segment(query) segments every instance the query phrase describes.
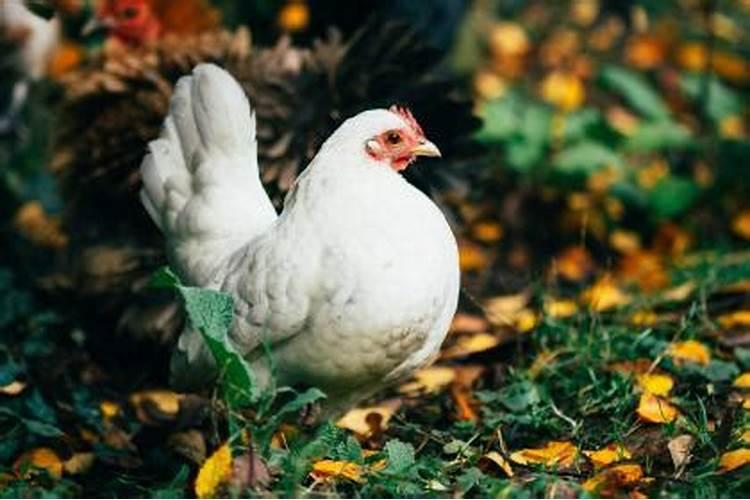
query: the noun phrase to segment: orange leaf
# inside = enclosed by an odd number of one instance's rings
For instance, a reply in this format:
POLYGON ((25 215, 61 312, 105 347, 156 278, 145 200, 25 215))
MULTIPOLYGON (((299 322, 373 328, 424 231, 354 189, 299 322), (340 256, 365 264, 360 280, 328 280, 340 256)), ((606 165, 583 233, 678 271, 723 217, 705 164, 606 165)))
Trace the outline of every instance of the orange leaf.
POLYGON ((590 253, 584 248, 579 245, 574 247, 570 247, 563 251, 554 261, 554 269, 561 277, 569 281, 581 281, 588 277, 594 270, 594 263, 590 253))
POLYGON ((364 483, 362 466, 351 462, 331 460, 321 460, 314 463, 311 475, 318 480, 325 479, 344 478, 357 483, 364 483))
POLYGON ((52 449, 45 447, 39 447, 26 452, 15 462, 15 467, 20 468, 26 466, 30 466, 36 469, 44 470, 53 478, 58 479, 62 477, 63 471, 63 463, 59 456, 52 449))
POLYGON ((459 262, 461 270, 465 272, 477 272, 488 266, 488 259, 484 251, 477 245, 464 241, 459 242, 459 262))
POLYGON ((582 488, 591 493, 596 493, 602 496, 614 496, 618 488, 634 486, 643 478, 643 471, 640 465, 634 464, 625 464, 621 465, 617 465, 602 471, 586 481, 582 484, 582 488))
POLYGON ((508 461, 504 459, 502 455, 496 451, 492 451, 482 456, 479 461, 479 466, 484 469, 489 469, 488 464, 493 464, 503 471, 507 477, 513 477, 514 473, 508 461))
POLYGON ((621 445, 616 443, 612 443, 601 449, 597 450, 588 450, 583 452, 592 462, 596 469, 609 465, 613 463, 632 458, 631 452, 621 445))
POLYGON ((465 357, 471 354, 486 351, 493 348, 499 344, 500 340, 498 337, 489 333, 479 333, 476 334, 460 336, 454 344, 442 351, 441 356, 442 359, 449 359, 465 357))
POLYGON ((728 472, 744 466, 750 463, 750 448, 741 448, 724 453, 721 457, 719 465, 721 472, 728 472))
POLYGON ((563 111, 572 111, 579 108, 585 100, 586 94, 585 88, 580 78, 574 74, 561 71, 552 71, 542 82, 540 91, 543 99, 563 111))
POLYGON ((349 411, 335 423, 337 426, 351 431, 366 438, 376 433, 387 429, 390 420, 394 413, 398 410, 401 405, 401 399, 392 399, 375 406, 360 408, 355 408, 349 411))
POLYGON ((604 277, 598 281, 591 287, 582 293, 582 300, 587 303, 592 310, 600 312, 628 304, 632 299, 625 293, 608 277, 604 277))
POLYGON ((717 318, 718 323, 724 328, 727 329, 750 326, 750 310, 741 310, 722 315, 717 318))
POLYGON ((711 354, 707 347, 703 344, 694 340, 690 340, 686 341, 673 343, 669 348, 668 353, 677 363, 686 362, 690 362, 700 364, 704 366, 710 364, 711 354))
POLYGON ((577 447, 570 442, 550 441, 544 447, 535 449, 522 449, 511 454, 510 460, 522 465, 539 464, 549 467, 555 466, 562 467, 568 467, 572 465, 578 452, 577 447))
POLYGON ((646 392, 641 395, 638 407, 636 411, 640 418, 651 423, 668 423, 674 421, 679 415, 679 411, 672 405, 661 398, 650 393, 646 392))
POLYGON ((750 240, 750 210, 743 211, 734 218, 732 222, 732 229, 737 235, 746 240, 750 240))

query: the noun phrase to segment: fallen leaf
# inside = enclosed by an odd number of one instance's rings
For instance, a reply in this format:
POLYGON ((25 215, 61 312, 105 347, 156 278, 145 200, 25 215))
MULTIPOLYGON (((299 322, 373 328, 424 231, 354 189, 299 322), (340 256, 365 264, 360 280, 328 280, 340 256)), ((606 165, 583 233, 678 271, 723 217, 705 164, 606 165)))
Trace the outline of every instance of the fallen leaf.
POLYGON ((639 387, 645 392, 651 393, 656 396, 660 396, 665 397, 669 395, 674 385, 674 381, 669 375, 659 374, 642 374, 637 376, 636 380, 639 387))
POLYGON ((653 251, 641 250, 624 255, 620 261, 618 269, 618 276, 625 282, 632 282, 637 284, 642 291, 651 292, 663 288, 669 284, 669 276, 664 263, 662 256, 653 251))
POLYGON ((25 389, 27 384, 23 382, 16 380, 4 386, 0 387, 0 393, 9 396, 15 396, 21 393, 25 389))
POLYGON ((562 111, 568 112, 579 108, 585 100, 586 96, 586 91, 583 83, 579 77, 575 74, 562 71, 554 71, 545 77, 541 84, 540 92, 543 99, 562 111))
POLYGON ((451 359, 465 357, 471 354, 486 351, 495 347, 500 343, 500 339, 496 336, 489 333, 479 333, 476 334, 460 336, 455 343, 442 351, 440 357, 443 359, 451 359))
POLYGON ((173 420, 179 412, 182 395, 168 390, 149 390, 133 393, 128 400, 134 409, 137 417, 141 422, 152 424, 173 420))
POLYGON ((745 372, 737 377, 733 382, 733 386, 736 387, 746 389, 750 389, 750 372, 745 372))
POLYGON ((530 298, 528 292, 524 292, 510 295, 493 297, 488 299, 484 302, 484 310, 488 320, 494 325, 505 326, 509 326, 515 323, 517 315, 526 308, 530 298))
POLYGON ((363 472, 361 465, 346 461, 328 460, 319 460, 313 464, 311 475, 316 480, 343 478, 350 480, 357 483, 364 483, 363 472))
POLYGON ((600 312, 628 304, 632 299, 616 285, 610 277, 604 277, 582 293, 582 300, 587 303, 592 310, 600 312))
POLYGON ((629 64, 641 70, 647 70, 660 66, 663 62, 667 52, 667 49, 663 41, 653 34, 637 34, 630 38, 627 43, 625 49, 625 58, 629 64))
POLYGON ((304 2, 300 2, 292 1, 285 4, 279 12, 277 21, 279 25, 284 31, 291 32, 298 32, 303 30, 308 26, 310 19, 310 10, 308 5, 304 2))
POLYGON ((193 429, 182 432, 172 433, 167 440, 167 445, 171 450, 195 464, 201 464, 205 461, 207 452, 205 439, 200 431, 193 429))
POLYGON ((686 300, 692 295, 696 288, 695 284, 691 279, 682 284, 668 289, 662 292, 662 297, 666 300, 674 302, 681 302, 686 300))
POLYGON ((721 472, 728 472, 744 466, 750 463, 750 448, 741 448, 724 453, 720 459, 719 468, 721 472))
POLYGON ((111 401, 105 400, 100 403, 100 411, 104 419, 110 419, 116 417, 120 412, 120 408, 119 404, 111 401))
POLYGON ((535 449, 524 449, 514 452, 509 456, 510 460, 521 465, 538 464, 549 467, 556 466, 565 468, 572 466, 578 451, 577 447, 571 443, 566 441, 550 441, 544 447, 535 449))
POLYGON ((483 222, 478 222, 472 225, 471 230, 471 236, 476 240, 488 244, 495 243, 501 240, 503 236, 503 228, 498 222, 488 221, 481 221, 483 222))
POLYGON ((744 430, 740 436, 739 439, 740 442, 750 444, 750 429, 746 430, 744 430))
POLYGON ((676 363, 689 362, 700 364, 704 366, 710 364, 711 356, 709 349, 703 343, 693 340, 687 340, 689 341, 678 342, 671 344, 668 350, 668 354, 674 359, 676 363))
POLYGON ((525 30, 521 25, 511 22, 500 22, 491 28, 489 39, 489 46, 492 53, 497 56, 518 56, 526 54, 530 50, 531 45, 525 30))
POLYGON ((652 311, 648 310, 640 310, 642 311, 637 311, 630 316, 630 323, 636 326, 653 326, 658 322, 659 318, 657 314, 652 311))
POLYGON ((61 220, 57 217, 50 216, 45 210, 41 203, 37 201, 29 201, 20 207, 16 213, 14 219, 14 225, 22 236, 37 245, 44 247, 55 249, 59 249, 67 245, 69 237, 63 230, 61 220))
POLYGON ((636 232, 617 229, 610 234, 609 239, 609 243, 612 248, 623 254, 631 254, 641 250, 641 243, 640 236, 636 232))
POLYGON ((199 470, 196 478, 194 487, 195 493, 198 498, 213 498, 219 496, 217 491, 221 485, 225 483, 231 478, 232 470, 232 457, 231 450, 228 443, 225 443, 214 452, 203 464, 199 470))
POLYGON ((578 311, 578 306, 575 301, 566 299, 551 299, 544 302, 544 311, 547 316, 554 318, 566 318, 575 315, 578 311))
POLYGON ((679 415, 679 411, 671 404, 659 397, 647 392, 641 395, 638 407, 636 411, 639 417, 648 422, 662 424, 674 421, 679 415))
POLYGON ((537 377, 543 370, 552 366, 553 362, 557 357, 560 353, 560 351, 545 351, 538 352, 532 364, 528 370, 529 375, 532 379, 537 377))
POLYGON ((732 228, 733 232, 742 238, 750 241, 750 210, 744 210, 735 217, 732 222, 732 228))
POLYGON ((378 405, 350 410, 336 422, 337 426, 351 431, 362 437, 367 438, 378 432, 386 430, 389 422, 394 413, 399 409, 402 403, 400 399, 396 398, 385 401, 378 405))
POLYGON ((459 312, 454 317, 452 321, 450 331, 453 333, 477 333, 487 331, 490 325, 486 319, 481 316, 459 312))
POLYGON ((652 362, 650 359, 640 358, 639 359, 622 361, 611 363, 608 367, 610 371, 626 374, 644 374, 649 372, 651 368, 652 362))
POLYGON ((601 449, 597 450, 587 450, 582 452, 592 461, 595 468, 598 469, 612 464, 619 461, 631 459, 632 456, 628 449, 622 445, 617 443, 612 443, 601 449))
POLYGON ((595 268, 593 259, 588 251, 584 247, 578 246, 566 248, 558 257, 553 260, 554 271, 566 280, 576 282, 582 281, 591 275, 595 268))
POLYGON ((460 269, 464 272, 477 272, 488 266, 488 259, 484 251, 478 245, 465 241, 459 242, 459 259, 460 269))
POLYGON ((597 494, 603 497, 607 497, 618 496, 615 491, 620 488, 635 486, 643 477, 643 471, 640 465, 634 464, 623 464, 621 465, 616 465, 600 472, 582 484, 582 488, 588 492, 597 494))
POLYGON ((501 454, 495 451, 492 451, 482 456, 479 460, 478 465, 482 470, 488 471, 499 468, 507 477, 513 477, 514 473, 510 464, 505 460, 501 454))
POLYGON ((91 468, 95 461, 95 455, 91 452, 82 452, 80 453, 75 453, 67 460, 63 464, 63 469, 66 474, 73 475, 78 475, 87 473, 91 468))
POLYGON ((669 441, 667 446, 676 472, 689 463, 691 456, 691 451, 695 443, 695 439, 692 435, 684 434, 673 438, 669 441))
POLYGON ((733 328, 750 326, 750 310, 740 310, 734 312, 722 315, 717 318, 717 322, 724 328, 729 329, 733 328))
POLYGON ((30 466, 32 468, 46 471, 51 477, 58 479, 62 477, 63 471, 63 463, 59 456, 52 449, 45 447, 39 447, 28 451, 22 454, 15 462, 14 468, 19 469, 30 466))
POLYGON ((414 373, 414 381, 401 385, 398 390, 403 394, 416 395, 422 393, 436 393, 450 385, 456 377, 456 372, 454 368, 445 366, 433 366, 421 369, 414 373))

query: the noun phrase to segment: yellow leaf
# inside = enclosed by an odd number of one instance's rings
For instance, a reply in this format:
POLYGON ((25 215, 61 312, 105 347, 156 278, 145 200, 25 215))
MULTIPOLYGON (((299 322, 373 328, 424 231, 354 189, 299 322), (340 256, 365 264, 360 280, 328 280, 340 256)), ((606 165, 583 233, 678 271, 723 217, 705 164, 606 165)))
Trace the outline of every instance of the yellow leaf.
POLYGON ((9 396, 15 396, 21 393, 25 389, 27 384, 23 382, 19 381, 14 381, 4 386, 0 387, 0 393, 9 396))
POLYGON ((538 321, 538 317, 536 313, 530 309, 527 308, 520 311, 517 315, 515 319, 514 325, 517 330, 523 333, 528 332, 532 330, 536 327, 538 321))
POLYGON ((461 270, 465 272, 477 272, 488 266, 488 260, 486 254, 479 246, 462 240, 459 244, 459 262, 461 270))
POLYGON ((509 326, 515 323, 517 315, 525 308, 529 301, 529 294, 525 292, 516 294, 493 297, 486 300, 484 304, 484 310, 488 320, 494 325, 505 326, 509 326))
POLYGON ((100 403, 100 411, 104 419, 110 419, 118 415, 120 411, 120 407, 117 403, 110 401, 105 400, 100 403))
POLYGON ((643 310, 641 311, 637 311, 631 315, 630 319, 630 323, 636 326, 653 326, 658 322, 658 318, 657 314, 652 311, 643 310))
POLYGON ((310 12, 307 3, 303 1, 295 1, 294 0, 286 3, 279 12, 278 17, 278 25, 284 30, 290 32, 297 32, 303 30, 308 26, 310 18, 310 12))
POLYGON ((26 466, 30 466, 36 469, 44 470, 52 477, 58 479, 62 477, 63 469, 63 462, 59 457, 52 449, 45 447, 39 447, 31 450, 23 454, 16 462, 16 468, 26 466))
POLYGON ((616 443, 612 443, 601 449, 597 450, 591 450, 583 451, 583 454, 590 458, 595 468, 600 468, 616 462, 632 458, 631 452, 621 445, 616 443))
POLYGON ((475 240, 485 243, 495 243, 501 239, 503 235, 503 228, 499 223, 490 221, 485 221, 483 222, 479 222, 473 225, 471 229, 471 234, 475 240))
POLYGON ((314 463, 311 475, 316 479, 345 478, 358 483, 364 483, 362 467, 354 463, 345 461, 327 460, 321 460, 314 463))
POLYGON ((651 393, 656 396, 660 396, 664 397, 668 396, 672 389, 674 384, 673 380, 670 376, 661 374, 644 374, 638 375, 637 380, 638 386, 645 392, 651 393))
POLYGON ((454 317, 451 324, 450 331, 453 333, 477 333, 485 331, 489 328, 489 322, 482 316, 458 312, 454 317))
POLYGON ((640 237, 636 232, 617 229, 610 234, 609 241, 611 247, 623 254, 631 254, 641 249, 641 242, 640 237))
POLYGON ((724 328, 729 329, 733 328, 750 326, 750 310, 740 310, 732 313, 722 315, 717 318, 718 323, 724 328))
POLYGON ((750 240, 750 210, 745 210, 740 213, 733 219, 732 224, 732 229, 737 235, 746 240, 750 240))
POLYGON ((95 460, 95 456, 93 452, 82 452, 80 453, 76 453, 70 458, 63 463, 64 472, 67 474, 74 475, 84 474, 90 470, 93 465, 95 460))
POLYGON ((401 405, 401 399, 392 399, 375 406, 360 408, 355 408, 349 411, 337 421, 336 425, 341 428, 347 429, 365 438, 369 437, 375 433, 386 429, 391 418, 401 405))
POLYGON ((746 389, 750 389, 750 372, 745 372, 736 378, 733 383, 733 386, 740 388, 746 389))
POLYGON ((497 99, 503 96, 507 90, 507 83, 503 77, 489 70, 480 70, 475 75, 473 80, 474 90, 482 99, 489 100, 497 99))
POLYGON ((703 344, 694 340, 690 340, 686 341, 673 343, 669 348, 668 353, 677 363, 686 362, 690 362, 700 364, 704 366, 710 364, 711 355, 709 349, 703 344))
POLYGON ((636 411, 640 418, 651 423, 668 423, 673 421, 679 416, 679 412, 673 405, 653 394, 646 392, 641 395, 638 407, 636 411))
POLYGON ((573 464, 578 451, 577 447, 569 442, 549 441, 543 448, 531 449, 524 449, 514 452, 510 456, 510 460, 521 465, 540 464, 549 467, 555 466, 560 467, 568 467, 573 464))
POLYGON ((552 366, 554 361, 560 353, 560 351, 549 351, 545 350, 538 353, 528 371, 530 377, 535 378, 544 370, 552 366))
POLYGON ((406 394, 431 393, 438 392, 452 383, 456 376, 455 368, 442 366, 431 366, 417 371, 414 375, 414 381, 404 384, 399 387, 399 392, 406 394))
POLYGON ((578 311, 578 306, 576 302, 572 300, 563 299, 544 301, 544 313, 553 318, 566 318, 575 315, 578 311))
POLYGON ((56 249, 66 246, 68 242, 68 235, 63 231, 61 222, 59 218, 51 216, 47 213, 41 203, 37 201, 30 201, 21 206, 16 213, 14 219, 14 224, 21 235, 35 244, 41 246, 56 249))
POLYGON ((615 496, 613 490, 619 488, 632 486, 638 483, 643 477, 643 471, 640 465, 634 464, 624 464, 614 466, 600 472, 582 484, 582 488, 591 493, 595 492, 603 496, 615 496))
POLYGON ((685 300, 690 297, 695 290, 696 286, 693 281, 687 281, 682 284, 672 288, 665 290, 662 294, 663 298, 670 301, 676 302, 680 302, 685 300))
POLYGON ((541 94, 543 99, 563 111, 572 111, 580 107, 583 103, 585 99, 585 88, 580 78, 576 74, 560 71, 553 71, 541 82, 541 94))
POLYGON ((498 345, 501 340, 497 337, 488 333, 477 333, 479 334, 466 335, 462 336, 457 339, 456 343, 443 350, 441 354, 441 359, 450 359, 464 357, 474 353, 486 351, 498 345))
POLYGON ((499 22, 490 30, 489 43, 490 49, 492 53, 498 56, 519 56, 528 52, 531 47, 527 34, 523 27, 518 24, 510 22, 499 22))
POLYGON ((750 463, 750 448, 741 448, 724 453, 721 457, 719 465, 722 472, 728 472, 744 466, 750 463))
POLYGON ((166 390, 147 390, 135 393, 130 396, 129 400, 135 411, 136 415, 140 421, 148 423, 161 419, 172 419, 176 417, 179 411, 182 395, 166 390))
POLYGON ((581 281, 588 277, 594 270, 594 263, 590 253, 584 247, 578 246, 575 246, 566 248, 553 262, 555 272, 568 281, 581 281))
POLYGON ((479 465, 484 469, 488 469, 487 464, 493 464, 503 471, 507 477, 513 477, 514 473, 510 464, 497 451, 492 451, 487 453, 480 458, 479 465))
POLYGON ((747 134, 743 119, 740 115, 735 114, 722 118, 719 125, 719 135, 724 138, 738 140, 744 139, 747 134))
POLYGON ((604 277, 582 293, 582 300, 587 303, 592 310, 600 312, 628 304, 632 299, 624 292, 608 277, 604 277))
POLYGON ((740 442, 750 444, 750 429, 746 430, 745 429, 741 435, 740 434, 739 440, 740 442))
POLYGON ((198 472, 195 482, 195 493, 198 498, 212 498, 218 496, 217 489, 231 477, 232 469, 232 457, 231 450, 227 442, 214 452, 203 464, 198 472))
POLYGON ((638 184, 643 188, 647 190, 653 189, 662 179, 669 175, 670 171, 669 166, 664 159, 656 159, 648 165, 639 169, 636 174, 638 184))

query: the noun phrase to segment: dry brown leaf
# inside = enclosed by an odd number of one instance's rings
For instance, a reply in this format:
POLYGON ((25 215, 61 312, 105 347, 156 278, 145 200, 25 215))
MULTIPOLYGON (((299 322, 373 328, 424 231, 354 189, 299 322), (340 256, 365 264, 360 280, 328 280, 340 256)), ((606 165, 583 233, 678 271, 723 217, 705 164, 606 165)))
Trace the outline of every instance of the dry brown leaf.
POLYGON ((615 362, 610 364, 608 368, 612 371, 625 374, 644 374, 649 372, 651 368, 652 362, 651 360, 643 358, 638 358, 640 359, 615 362))
POLYGON ((63 464, 63 469, 66 474, 73 475, 78 475, 87 473, 91 468, 95 461, 95 456, 93 452, 82 452, 80 453, 75 453, 67 460, 63 464))
POLYGON ((195 464, 202 464, 206 459, 206 455, 207 451, 205 439, 200 431, 194 429, 185 431, 174 433, 169 436, 167 443, 171 450, 195 464))
POLYGON ((337 426, 351 431, 362 437, 367 438, 388 428, 388 424, 391 418, 400 407, 402 403, 401 399, 396 398, 385 401, 375 406, 360 408, 355 408, 349 411, 335 423, 337 426))
POLYGON ((676 472, 688 464, 691 458, 691 451, 695 443, 695 438, 687 433, 673 438, 669 441, 667 446, 676 472))
POLYGON ((564 468, 572 466, 578 452, 577 447, 571 443, 566 441, 550 441, 543 448, 529 449, 524 449, 514 452, 509 456, 510 460, 521 465, 538 464, 550 467, 555 466, 564 468))
POLYGON ((674 380, 669 375, 661 374, 646 373, 637 376, 636 380, 639 388, 643 391, 658 396, 665 397, 669 395, 674 385, 674 380))
POLYGON ((54 450, 46 447, 39 447, 28 451, 22 454, 16 461, 14 467, 16 469, 21 469, 29 467, 46 471, 51 477, 58 479, 62 477, 63 471, 63 462, 54 450))
POLYGON ((612 443, 598 450, 586 450, 582 453, 587 456, 592 462, 595 468, 599 469, 617 462, 631 459, 632 456, 628 449, 622 445, 617 443, 612 443))
POLYGON ((16 380, 4 386, 0 387, 0 394, 11 396, 15 396, 21 393, 26 388, 27 384, 24 382, 18 381, 16 380))
POLYGON ((604 497, 609 497, 616 496, 617 489, 636 486, 643 477, 643 471, 640 465, 634 464, 624 464, 620 465, 616 465, 600 472, 582 484, 582 488, 591 493, 595 493, 604 497))
POLYGON ((740 448, 724 453, 720 459, 719 468, 721 472, 728 472, 750 464, 750 448, 740 448))
POLYGON ((703 343, 693 340, 687 340, 689 341, 678 342, 671 344, 668 350, 668 355, 671 356, 676 363, 680 363, 689 362, 704 365, 704 366, 710 364, 711 356, 709 349, 703 343))
POLYGON ((496 336, 489 333, 478 333, 476 334, 459 336, 455 343, 442 351, 440 355, 441 359, 449 359, 460 358, 480 352, 486 351, 495 347, 500 343, 500 339, 496 336))
POLYGON ((199 470, 196 478, 194 487, 195 493, 198 498, 214 498, 218 496, 218 489, 231 478, 232 470, 232 454, 229 444, 225 443, 214 452, 203 464, 199 470))
POLYGON ((363 470, 361 466, 352 462, 332 460, 319 460, 313 464, 311 475, 317 481, 341 478, 347 479, 357 483, 364 483, 363 470))
POLYGON ((640 418, 647 422, 660 424, 672 422, 680 415, 678 410, 664 399, 647 392, 641 395, 638 407, 636 411, 640 418))
POLYGON ((750 372, 744 372, 736 378, 733 382, 734 387, 746 389, 750 389, 750 372))
POLYGON ((514 473, 510 464, 507 460, 505 460, 501 454, 495 451, 492 451, 482 456, 479 460, 478 465, 482 470, 487 471, 499 469, 501 471, 508 477, 513 477, 514 473))
POLYGON ((413 376, 414 380, 404 384, 399 387, 399 392, 410 395, 417 395, 423 393, 433 393, 438 392, 450 385, 456 377, 456 371, 454 367, 440 366, 433 366, 417 370, 413 376))

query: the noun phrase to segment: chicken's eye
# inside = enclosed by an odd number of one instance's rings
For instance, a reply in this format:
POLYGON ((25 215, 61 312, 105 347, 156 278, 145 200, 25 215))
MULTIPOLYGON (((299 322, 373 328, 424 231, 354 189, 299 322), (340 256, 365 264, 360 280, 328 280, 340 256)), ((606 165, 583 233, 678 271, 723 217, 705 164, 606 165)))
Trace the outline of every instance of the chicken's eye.
POLYGON ((396 145, 400 143, 401 143, 402 139, 400 135, 396 132, 388 132, 386 136, 386 142, 391 145, 396 145))

